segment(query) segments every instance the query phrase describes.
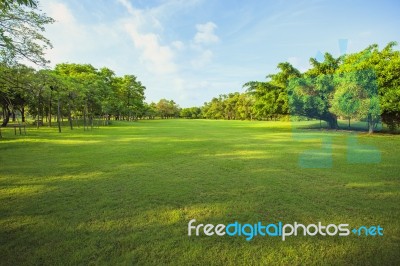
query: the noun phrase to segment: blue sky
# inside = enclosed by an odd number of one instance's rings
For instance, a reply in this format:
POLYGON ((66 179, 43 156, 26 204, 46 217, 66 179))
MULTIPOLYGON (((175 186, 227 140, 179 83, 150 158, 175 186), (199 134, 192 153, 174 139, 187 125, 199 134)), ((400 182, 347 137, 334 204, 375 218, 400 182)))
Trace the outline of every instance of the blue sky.
POLYGON ((243 90, 242 85, 250 80, 264 80, 267 74, 275 73, 277 64, 286 60, 302 71, 309 67, 308 62, 310 57, 316 57, 319 52, 329 52, 336 56, 340 55, 338 39, 347 39, 347 52, 355 52, 365 48, 372 43, 377 43, 381 48, 391 41, 400 41, 400 1, 326 1, 322 0, 302 1, 279 0, 273 1, 237 0, 93 0, 40 0, 41 9, 57 21, 46 28, 46 36, 52 41, 54 48, 47 52, 47 57, 51 62, 51 66, 61 62, 80 63, 89 63, 99 68, 105 66, 114 70, 117 75, 134 74, 146 87, 146 102, 157 101, 162 98, 173 99, 182 107, 199 106, 220 94, 243 90))

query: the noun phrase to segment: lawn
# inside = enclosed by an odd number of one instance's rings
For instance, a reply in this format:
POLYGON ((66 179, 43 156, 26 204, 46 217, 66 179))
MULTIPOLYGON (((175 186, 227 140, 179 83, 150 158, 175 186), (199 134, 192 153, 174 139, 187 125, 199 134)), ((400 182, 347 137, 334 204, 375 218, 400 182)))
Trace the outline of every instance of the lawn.
MULTIPOLYGON (((29 128, 27 136, 14 136, 11 128, 3 130, 3 137, 0 141, 0 265, 45 264, 49 265, 106 264, 193 265, 222 264, 227 265, 248 264, 400 264, 400 136, 343 132, 296 129, 288 122, 215 121, 207 120, 155 120, 135 122, 114 122, 111 126, 98 128, 85 132, 82 128, 71 131, 66 128, 60 135, 55 128, 29 128), (244 236, 188 236, 188 222, 195 218, 197 223, 227 224, 237 221, 243 223, 267 222, 340 224, 347 223, 353 226, 368 226, 379 225, 384 228, 384 236, 292 236, 283 241, 280 237, 257 236, 247 242, 244 236), (302 151, 317 150, 321 147, 321 139, 330 139, 332 164, 326 168, 303 168, 299 161, 302 151), (358 144, 373 146, 381 153, 380 162, 364 163, 349 163, 346 156, 349 138, 358 138, 358 144)), ((358 158, 368 158, 368 150, 360 149, 358 158)), ((295 126, 303 126, 311 122, 298 122, 295 126)))

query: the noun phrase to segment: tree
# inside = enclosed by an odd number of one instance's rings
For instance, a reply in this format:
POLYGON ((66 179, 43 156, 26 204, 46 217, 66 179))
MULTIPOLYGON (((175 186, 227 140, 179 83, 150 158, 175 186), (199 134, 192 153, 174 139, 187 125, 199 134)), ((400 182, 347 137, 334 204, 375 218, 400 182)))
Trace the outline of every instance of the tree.
POLYGON ((394 51, 393 47, 397 45, 395 42, 390 42, 385 48, 380 51, 378 45, 374 44, 369 46, 360 52, 348 55, 344 58, 343 63, 338 69, 338 73, 342 75, 345 74, 351 78, 351 73, 359 75, 360 78, 352 77, 361 86, 367 88, 370 105, 371 110, 365 115, 368 116, 369 131, 373 132, 376 123, 379 122, 379 115, 383 122, 387 124, 390 129, 394 131, 400 123, 400 55, 399 51, 394 51))
POLYGON ((156 117, 157 113, 157 107, 155 103, 153 102, 149 104, 145 103, 143 105, 143 116, 148 118, 149 119, 154 119, 156 117))
POLYGON ((192 119, 196 119, 201 117, 201 108, 197 107, 191 107, 189 108, 182 108, 180 112, 180 117, 192 119))
POLYGON ((287 112, 287 98, 286 93, 284 88, 274 85, 270 82, 251 82, 244 85, 247 89, 248 93, 254 97, 254 103, 253 108, 255 113, 257 117, 262 118, 269 118, 271 119, 276 116, 286 114, 287 112))
POLYGON ((180 110, 179 107, 173 100, 161 99, 156 105, 156 106, 158 113, 162 119, 170 118, 175 117, 179 117, 180 110))
POLYGON ((0 5, 0 60, 9 64, 23 59, 29 60, 35 64, 44 66, 48 62, 44 57, 44 50, 52 47, 50 42, 43 34, 45 25, 53 23, 53 19, 43 14, 37 12, 37 2, 32 0, 19 0, 15 1, 9 0, 3 0, 0 5))
POLYGON ((225 117, 225 102, 224 102, 227 96, 225 95, 220 95, 218 98, 214 97, 209 103, 205 103, 205 107, 203 109, 203 113, 206 118, 215 119, 224 119, 225 117))
POLYGON ((357 85, 354 89, 354 87, 341 86, 341 87, 337 89, 334 95, 332 106, 330 110, 338 116, 342 116, 348 119, 348 128, 350 128, 350 120, 357 117, 357 112, 360 108, 361 104, 360 101, 360 97, 363 92, 358 89, 357 85))
POLYGON ((252 120, 253 118, 253 111, 254 97, 247 93, 243 93, 239 95, 239 98, 237 104, 237 111, 238 115, 241 120, 245 120, 247 119, 252 120))
POLYGON ((289 98, 289 109, 291 114, 296 115, 304 116, 311 118, 323 120, 327 122, 330 129, 338 128, 337 119, 337 115, 331 111, 331 100, 335 91, 335 86, 333 81, 335 72, 339 66, 342 58, 335 59, 330 53, 326 53, 323 62, 319 62, 315 59, 311 57, 310 62, 313 67, 309 70, 301 77, 296 77, 289 80, 288 92, 289 98))
POLYGON ((322 74, 328 75, 332 75, 336 73, 336 71, 339 67, 343 61, 343 57, 334 58, 330 53, 325 53, 324 56, 324 60, 323 62, 319 62, 316 58, 310 58, 309 62, 311 63, 312 68, 307 71, 305 75, 312 77, 316 77, 322 74))
POLYGON ((390 42, 379 54, 380 59, 378 63, 374 64, 378 82, 380 106, 381 110, 381 115, 383 122, 387 124, 390 130, 394 131, 396 128, 400 127, 400 52, 392 49, 398 44, 395 42, 390 42))
POLYGON ((14 5, 22 5, 34 8, 37 7, 37 1, 35 0, 2 0, 0 3, 0 10, 6 10, 11 8, 13 4, 14 5))
POLYGON ((16 64, 12 67, 2 64, 0 71, 0 97, 2 105, 3 113, 3 121, 1 125, 4 128, 9 122, 11 115, 14 122, 16 111, 20 112, 22 118, 21 122, 25 122, 25 107, 30 97, 29 88, 34 82, 33 80, 35 72, 33 68, 30 68, 20 64, 16 64))
POLYGON ((331 100, 332 104, 331 111, 337 115, 346 116, 349 120, 349 128, 350 126, 350 118, 354 118, 361 120, 366 118, 368 122, 368 129, 371 134, 374 131, 375 125, 380 119, 380 115, 377 80, 374 70, 363 70, 361 71, 356 71, 338 74, 335 78, 336 84, 336 90, 333 99, 331 100))
POLYGON ((288 114, 288 102, 287 87, 290 80, 301 76, 301 72, 287 62, 279 63, 277 67, 280 71, 275 74, 270 74, 265 77, 269 80, 264 82, 252 81, 245 84, 242 86, 247 88, 247 92, 253 96, 254 96, 254 111, 256 115, 261 118, 268 118, 272 119, 284 115, 288 114))
POLYGON ((128 117, 128 122, 133 115, 136 120, 140 111, 143 107, 144 93, 145 87, 141 83, 141 82, 136 80, 136 76, 132 75, 125 75, 120 82, 120 86, 119 91, 121 103, 123 103, 122 110, 123 114, 128 117))

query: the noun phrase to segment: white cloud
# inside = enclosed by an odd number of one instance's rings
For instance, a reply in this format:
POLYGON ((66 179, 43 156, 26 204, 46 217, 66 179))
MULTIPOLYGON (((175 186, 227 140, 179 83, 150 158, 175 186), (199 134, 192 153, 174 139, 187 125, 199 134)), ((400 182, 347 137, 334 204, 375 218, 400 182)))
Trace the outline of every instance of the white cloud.
MULTIPOLYGON (((212 22, 196 25, 192 33, 192 38, 185 41, 178 39, 172 40, 165 39, 164 25, 166 31, 170 31, 166 23, 171 17, 176 15, 176 8, 182 8, 178 2, 171 4, 169 1, 153 8, 139 9, 135 7, 126 0, 118 0, 124 11, 122 14, 107 21, 101 18, 94 22, 87 23, 83 7, 78 8, 72 4, 64 3, 59 0, 43 0, 41 3, 45 12, 56 20, 54 24, 46 27, 46 35, 53 43, 54 49, 48 51, 47 56, 52 62, 52 66, 60 62, 83 63, 89 63, 98 68, 104 66, 111 68, 119 75, 128 74, 135 74, 147 88, 146 93, 146 101, 157 101, 161 98, 175 99, 179 103, 186 103, 185 106, 195 105, 197 101, 203 97, 203 93, 223 88, 200 84, 207 70, 204 66, 210 65, 214 56, 213 51, 209 46, 219 41, 215 33, 216 25, 212 22), (190 74, 194 70, 195 74, 190 74)), ((195 3, 188 4, 188 8, 195 3)))
POLYGON ((172 45, 175 49, 179 50, 181 50, 185 49, 185 44, 183 42, 179 41, 174 41, 173 43, 172 41, 172 45))
POLYGON ((213 52, 209 49, 205 49, 208 45, 219 42, 219 38, 214 32, 218 25, 212 22, 208 22, 204 24, 197 24, 196 27, 197 31, 195 35, 191 44, 192 50, 196 51, 197 55, 191 62, 192 67, 198 69, 203 67, 211 63, 213 56, 213 52))
POLYGON ((145 33, 144 27, 145 29, 148 22, 156 28, 162 28, 161 23, 153 16, 145 11, 136 9, 126 0, 118 0, 127 10, 133 17, 133 18, 124 23, 124 28, 131 38, 136 48, 140 49, 142 53, 141 55, 141 59, 149 71, 158 74, 169 74, 176 71, 177 67, 174 61, 174 51, 167 45, 162 45, 160 42, 160 36, 156 33, 150 31, 145 33))
POLYGON ((204 45, 215 43, 219 41, 219 37, 214 33, 214 31, 217 27, 217 25, 212 22, 208 22, 204 24, 197 24, 196 26, 197 32, 194 38, 194 42, 197 44, 206 44, 204 45))
POLYGON ((52 2, 50 4, 49 2, 48 8, 51 16, 56 22, 65 23, 75 23, 75 19, 72 14, 71 12, 66 5, 62 3, 52 2))
POLYGON ((82 49, 86 46, 90 46, 90 41, 89 34, 83 26, 79 25, 71 11, 65 4, 58 2, 49 2, 45 7, 45 11, 50 17, 54 18, 56 22, 46 28, 46 36, 49 35, 50 39, 53 44, 54 48, 46 52, 48 58, 54 66, 54 63, 65 62, 71 60, 72 54, 77 52, 77 50, 82 49), (75 41, 79 39, 79 43, 75 41))
POLYGON ((136 48, 138 48, 142 50, 141 58, 145 64, 149 71, 154 72, 158 74, 168 74, 176 71, 176 65, 173 60, 174 54, 169 46, 164 46, 159 43, 159 35, 152 33, 140 33, 134 23, 126 23, 125 28, 128 33, 132 39, 136 48))
POLYGON ((202 51, 200 55, 198 57, 191 61, 192 66, 195 68, 199 68, 203 67, 208 64, 212 61, 213 53, 211 50, 207 49, 207 50, 202 51))
POLYGON ((134 15, 138 12, 139 12, 138 10, 134 9, 132 5, 128 2, 130 1, 124 0, 118 0, 118 2, 124 6, 127 10, 130 13, 134 15))

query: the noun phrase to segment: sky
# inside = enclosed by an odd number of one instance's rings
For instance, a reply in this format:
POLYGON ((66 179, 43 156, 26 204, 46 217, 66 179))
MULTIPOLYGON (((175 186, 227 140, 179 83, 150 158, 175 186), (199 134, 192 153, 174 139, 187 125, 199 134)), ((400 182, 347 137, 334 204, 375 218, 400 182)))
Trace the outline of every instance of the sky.
POLYGON ((266 75, 276 73, 278 63, 288 61, 303 72, 309 67, 309 59, 327 51, 337 57, 344 52, 350 53, 359 51, 376 42, 381 49, 390 41, 400 42, 400 1, 392 0, 373 1, 277 0, 138 0, 40 0, 40 9, 57 21, 53 24, 46 27, 45 36, 51 41, 54 47, 46 52, 46 57, 51 61, 50 66, 65 62, 74 63, 88 63, 98 68, 107 67, 115 71, 116 75, 134 74, 146 88, 146 102, 157 102, 160 98, 172 99, 182 107, 200 106, 221 94, 245 90, 242 85, 249 81, 266 81, 266 75))

